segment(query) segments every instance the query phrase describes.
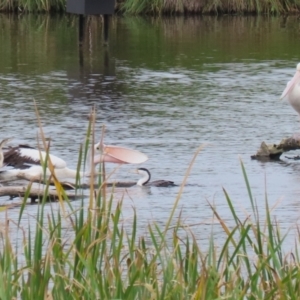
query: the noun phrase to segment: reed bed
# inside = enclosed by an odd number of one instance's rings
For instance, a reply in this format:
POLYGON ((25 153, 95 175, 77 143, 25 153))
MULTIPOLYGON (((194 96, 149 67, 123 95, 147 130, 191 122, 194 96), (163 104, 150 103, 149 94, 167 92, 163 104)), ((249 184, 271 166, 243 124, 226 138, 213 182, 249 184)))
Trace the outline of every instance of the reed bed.
MULTIPOLYGON (((229 1, 221 0, 204 0, 200 1, 194 0, 120 0, 116 2, 116 12, 130 14, 152 14, 150 15, 174 14, 258 14, 265 13, 270 14, 284 14, 299 13, 300 7, 300 0, 233 0, 229 1)), ((32 12, 36 13, 47 12, 65 12, 66 6, 66 0, 0 0, 0 11, 11 12, 32 12)))
MULTIPOLYGON (((241 166, 252 209, 250 217, 240 220, 229 195, 224 188, 224 198, 227 202, 234 222, 230 226, 224 221, 216 208, 211 205, 212 212, 224 234, 224 242, 216 241, 212 233, 208 243, 208 249, 204 252, 201 248, 192 230, 185 226, 179 215, 174 218, 176 208, 182 196, 183 183, 174 202, 174 206, 164 227, 160 227, 155 223, 149 224, 146 233, 139 237, 138 224, 138 214, 133 207, 133 216, 131 222, 122 220, 122 200, 116 201, 113 196, 106 191, 104 166, 100 166, 98 188, 91 185, 89 198, 83 197, 75 205, 66 196, 59 182, 55 181, 56 190, 60 192, 59 209, 51 208, 46 215, 44 207, 48 207, 46 191, 38 206, 35 226, 29 225, 26 229, 20 226, 26 207, 26 196, 20 210, 17 225, 23 241, 21 246, 10 237, 11 221, 6 213, 2 212, 5 223, 1 225, 0 246, 0 299, 168 299, 300 299, 300 276, 298 242, 299 237, 295 238, 296 245, 293 253, 283 253, 285 235, 281 235, 279 225, 272 221, 267 196, 265 196, 265 223, 261 220, 242 161, 241 166)), ((82 159, 87 154, 88 142, 81 149, 78 161, 79 170, 82 159)), ((89 125, 87 137, 94 129, 89 125)), ((185 181, 191 168, 192 162, 186 173, 185 181)), ((51 161, 47 165, 51 170, 51 161)))
POLYGON ((0 3, 0 11, 7 12, 32 12, 36 13, 51 12, 57 12, 57 13, 66 11, 65 10, 66 2, 65 0, 1 0, 0 3))
MULTIPOLYGON (((1 210, 3 222, 0 226, 0 299, 189 299, 300 299, 300 273, 298 243, 300 234, 295 240, 294 252, 284 253, 284 243, 286 235, 281 235, 279 225, 272 221, 267 196, 265 194, 265 222, 262 221, 252 194, 246 171, 241 161, 241 167, 252 210, 248 218, 240 221, 229 194, 223 189, 233 222, 230 226, 224 221, 215 207, 210 205, 212 213, 224 235, 224 241, 216 241, 212 232, 208 242, 208 249, 203 251, 191 229, 184 224, 180 216, 175 216, 175 211, 182 196, 182 192, 194 161, 202 148, 200 147, 194 155, 165 224, 162 228, 155 223, 149 223, 145 233, 141 236, 138 229, 138 214, 133 207, 133 215, 130 222, 122 220, 122 200, 115 201, 113 194, 106 191, 105 165, 101 165, 96 174, 92 174, 89 198, 85 196, 75 202, 71 202, 60 184, 55 178, 53 167, 49 158, 44 163, 44 168, 48 167, 53 173, 52 179, 59 194, 58 210, 48 203, 47 190, 50 183, 46 183, 45 193, 37 205, 36 222, 29 222, 27 227, 21 226, 27 205, 27 193, 19 211, 19 216, 15 224, 10 220, 8 211, 1 210), (14 224, 22 237, 22 245, 11 237, 11 228, 14 224), (94 179, 98 179, 98 188, 95 188, 94 179)), ((90 142, 94 143, 95 112, 92 112, 87 131, 86 143, 80 148, 77 169, 81 169, 87 155, 90 142)), ((45 141, 40 119, 36 108, 37 117, 44 148, 48 147, 45 141)), ((32 186, 28 184, 28 194, 32 186)), ((78 196, 83 191, 77 190, 78 196)), ((78 177, 77 183, 82 179, 78 177)))
POLYGON ((126 0, 118 5, 122 13, 135 15, 142 14, 169 15, 196 14, 209 14, 213 15, 224 14, 242 15, 249 14, 271 14, 275 15, 284 14, 292 14, 299 13, 300 9, 300 0, 233 0, 229 1, 221 0, 204 0, 200 1, 190 0, 126 0))

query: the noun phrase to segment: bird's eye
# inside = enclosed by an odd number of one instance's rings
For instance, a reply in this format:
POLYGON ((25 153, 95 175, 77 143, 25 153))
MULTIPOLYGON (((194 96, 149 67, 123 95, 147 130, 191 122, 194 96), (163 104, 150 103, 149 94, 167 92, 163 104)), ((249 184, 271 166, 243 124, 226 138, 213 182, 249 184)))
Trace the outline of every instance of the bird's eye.
POLYGON ((99 150, 99 146, 95 149, 98 150, 99 150))

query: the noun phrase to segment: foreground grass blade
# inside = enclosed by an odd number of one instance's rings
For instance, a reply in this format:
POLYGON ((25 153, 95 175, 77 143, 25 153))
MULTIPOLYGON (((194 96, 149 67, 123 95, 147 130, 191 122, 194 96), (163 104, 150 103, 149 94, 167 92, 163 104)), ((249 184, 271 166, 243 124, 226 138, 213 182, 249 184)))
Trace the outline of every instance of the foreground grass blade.
MULTIPOLYGON (((150 223, 144 228, 140 227, 138 210, 134 209, 132 218, 123 217, 123 203, 126 198, 121 197, 115 198, 114 189, 109 194, 106 184, 105 165, 99 166, 98 182, 98 188, 91 179, 90 194, 86 196, 80 189, 75 192, 82 197, 73 203, 64 196, 64 190, 57 178, 49 160, 45 162, 44 169, 53 172, 54 183, 61 196, 60 201, 69 205, 50 204, 47 192, 50 186, 48 181, 45 187, 45 192, 36 209, 33 219, 29 220, 27 226, 22 225, 31 184, 29 184, 15 225, 23 237, 21 245, 10 232, 9 210, 6 211, 6 223, 0 234, 0 299, 7 299, 196 299, 299 299, 300 294, 299 241, 295 241, 295 251, 284 254, 286 234, 281 234, 278 222, 273 221, 266 193, 265 198, 266 216, 264 222, 252 193, 246 171, 241 161, 241 167, 252 211, 243 221, 235 208, 235 202, 223 187, 224 199, 228 209, 226 219, 222 216, 223 212, 209 203, 210 209, 214 219, 208 239, 203 241, 199 235, 207 232, 207 227, 201 228, 204 224, 197 225, 195 233, 182 217, 183 211, 175 216, 179 201, 184 196, 183 189, 194 162, 202 147, 200 147, 194 156, 164 226, 157 223, 150 223)), ((81 148, 78 161, 78 172, 82 163, 82 158, 87 157, 88 145, 95 142, 93 137, 91 142, 89 136, 94 136, 95 124, 89 123, 87 131, 87 142, 81 148)), ((94 116, 91 122, 95 123, 94 116)))

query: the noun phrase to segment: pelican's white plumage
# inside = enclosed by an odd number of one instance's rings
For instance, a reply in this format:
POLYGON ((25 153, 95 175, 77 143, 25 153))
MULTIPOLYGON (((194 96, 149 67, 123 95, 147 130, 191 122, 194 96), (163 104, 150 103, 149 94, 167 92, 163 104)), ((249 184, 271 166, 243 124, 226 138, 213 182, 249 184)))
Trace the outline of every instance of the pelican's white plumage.
MULTIPOLYGON (((62 159, 54 155, 26 146, 19 146, 17 147, 13 147, 4 153, 4 163, 9 166, 13 167, 13 169, 2 171, 0 173, 0 180, 4 180, 7 181, 19 179, 35 180, 42 180, 46 174, 46 178, 52 175, 51 168, 46 168, 46 173, 41 165, 45 164, 46 159, 48 159, 47 164, 48 166, 52 165, 56 178, 60 180, 70 179, 70 178, 74 179, 78 175, 76 170, 68 168, 66 162, 62 159)), ((102 162, 108 162, 122 164, 138 164, 145 161, 149 158, 144 154, 136 150, 123 147, 106 145, 99 142, 93 146, 95 148, 89 150, 87 155, 86 170, 87 171, 79 173, 80 177, 89 177, 96 166, 98 164, 102 162)))
MULTIPOLYGON (((47 153, 43 151, 36 149, 28 147, 20 147, 19 145, 18 149, 18 153, 20 157, 27 158, 27 162, 30 166, 30 161, 32 161, 32 163, 40 163, 40 161, 45 161, 47 158, 47 153)), ((62 169, 67 167, 67 163, 62 159, 54 155, 50 154, 48 154, 50 160, 53 165, 53 167, 58 169, 62 169)))
POLYGON ((280 98, 281 99, 286 99, 290 104, 298 113, 300 116, 300 63, 297 64, 296 72, 293 77, 288 83, 280 98))

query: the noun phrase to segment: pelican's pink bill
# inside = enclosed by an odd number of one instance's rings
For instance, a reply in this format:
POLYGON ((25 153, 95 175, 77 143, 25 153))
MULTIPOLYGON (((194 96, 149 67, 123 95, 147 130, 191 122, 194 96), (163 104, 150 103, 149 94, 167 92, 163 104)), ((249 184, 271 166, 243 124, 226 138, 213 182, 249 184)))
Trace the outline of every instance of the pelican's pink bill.
POLYGON ((123 147, 117 146, 107 145, 103 145, 103 153, 101 156, 101 154, 97 156, 95 162, 108 162, 124 164, 139 164, 144 162, 148 160, 148 158, 146 155, 139 151, 123 147))
POLYGON ((298 82, 299 82, 300 78, 300 63, 298 63, 297 68, 297 70, 294 76, 291 80, 287 85, 280 98, 281 99, 285 98, 289 93, 292 89, 294 85, 298 82))

